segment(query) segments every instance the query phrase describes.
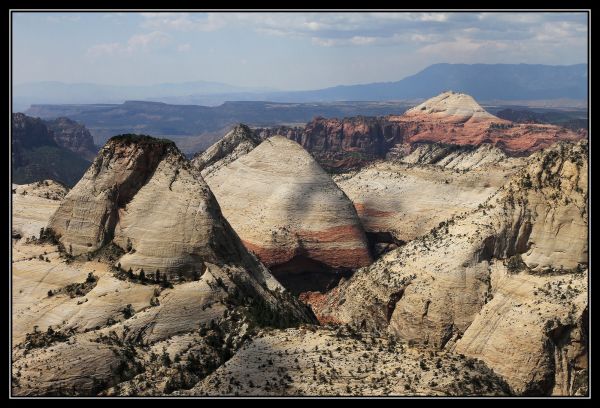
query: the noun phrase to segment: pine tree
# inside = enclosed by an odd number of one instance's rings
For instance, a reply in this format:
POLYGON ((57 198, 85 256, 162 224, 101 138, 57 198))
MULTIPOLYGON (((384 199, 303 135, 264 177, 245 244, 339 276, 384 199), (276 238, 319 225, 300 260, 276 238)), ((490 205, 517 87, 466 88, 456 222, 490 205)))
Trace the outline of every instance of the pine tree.
POLYGON ((145 272, 144 272, 143 268, 142 268, 139 274, 139 278, 141 282, 144 282, 146 278, 145 276, 145 272))

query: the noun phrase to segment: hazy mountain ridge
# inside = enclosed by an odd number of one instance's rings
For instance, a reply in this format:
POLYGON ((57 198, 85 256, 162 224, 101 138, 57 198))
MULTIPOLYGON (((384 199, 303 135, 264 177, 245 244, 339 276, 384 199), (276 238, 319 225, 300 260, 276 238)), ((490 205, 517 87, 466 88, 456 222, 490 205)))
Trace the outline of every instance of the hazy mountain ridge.
POLYGON ((518 64, 454 64, 442 63, 432 65, 415 74, 394 82, 383 82, 353 85, 342 85, 321 89, 301 91, 276 91, 204 81, 152 85, 148 86, 122 86, 91 84, 68 84, 57 82, 28 83, 14 86, 13 102, 17 110, 22 110, 33 104, 67 104, 118 103, 133 99, 181 104, 188 103, 214 106, 230 101, 317 102, 348 101, 375 101, 428 98, 452 88, 467 93, 479 100, 486 101, 496 100, 587 99, 587 64, 564 65, 518 64))

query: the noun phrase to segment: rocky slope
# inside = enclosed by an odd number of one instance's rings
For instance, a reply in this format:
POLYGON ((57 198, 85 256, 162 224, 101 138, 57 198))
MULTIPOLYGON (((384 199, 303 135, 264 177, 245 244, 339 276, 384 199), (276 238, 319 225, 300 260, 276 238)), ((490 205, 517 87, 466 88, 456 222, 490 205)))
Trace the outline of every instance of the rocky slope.
POLYGON ((22 185, 12 184, 12 237, 16 239, 24 238, 39 237, 40 229, 46 227, 48 219, 55 212, 68 190, 65 186, 52 180, 46 180, 38 182, 22 185))
POLYGON ((206 181, 217 198, 226 217, 243 241, 245 246, 256 254, 262 262, 269 266, 277 278, 295 291, 328 287, 342 275, 353 269, 370 264, 371 259, 365 235, 352 203, 308 153, 300 145, 281 136, 277 136, 266 140, 247 154, 211 173, 206 173, 206 181))
POLYGON ((472 146, 446 145, 437 143, 429 144, 415 145, 411 152, 409 145, 404 148, 411 153, 405 155, 401 154, 401 148, 395 151, 391 151, 387 154, 386 159, 391 160, 397 160, 404 163, 413 164, 425 165, 429 164, 455 170, 466 170, 477 169, 482 167, 496 164, 502 162, 507 161, 507 156, 498 148, 488 144, 483 144, 477 147, 472 146))
POLYGON ((387 329, 405 340, 444 349, 456 349, 482 359, 505 377, 516 392, 543 395, 581 393, 587 369, 586 319, 587 301, 587 142, 575 144, 560 143, 531 157, 528 165, 513 176, 509 182, 477 209, 442 223, 425 236, 385 255, 371 266, 364 268, 324 296, 314 293, 310 299, 321 318, 327 321, 350 322, 387 329))
POLYGON ((234 357, 189 391, 181 392, 185 395, 200 395, 217 396, 221 395, 288 396, 300 395, 309 396, 383 396, 424 395, 429 396, 472 395, 510 395, 510 389, 502 379, 478 361, 454 354, 443 352, 429 352, 412 347, 377 333, 362 332, 346 327, 334 329, 319 329, 310 326, 297 329, 263 332, 239 350, 234 357))
POLYGON ((45 121, 47 127, 52 132, 54 141, 60 146, 66 148, 79 155, 90 162, 95 158, 97 151, 93 138, 88 129, 84 126, 66 117, 60 117, 56 119, 45 121))
POLYGON ((200 154, 196 155, 192 160, 192 164, 202 172, 203 178, 209 174, 230 163, 243 155, 248 153, 261 143, 261 139, 246 125, 241 124, 237 125, 219 141, 200 154))
POLYGON ((315 118, 303 128, 278 127, 271 129, 258 129, 257 133, 263 138, 279 134, 296 141, 312 154, 324 168, 335 170, 354 168, 377 159, 383 158, 391 151, 397 150, 401 147, 409 153, 417 146, 424 143, 441 143, 465 146, 478 146, 482 144, 491 144, 511 156, 527 155, 561 140, 576 141, 587 137, 587 133, 584 129, 576 131, 549 124, 519 124, 498 118, 487 112, 469 95, 448 91, 430 99, 400 115, 391 115, 383 117, 355 117, 336 119, 315 118))
POLYGON ((170 142, 144 136, 124 135, 109 141, 82 180, 69 192, 48 222, 49 228, 36 241, 17 240, 13 248, 13 394, 18 395, 95 395, 101 392, 143 394, 148 386, 153 393, 167 394, 177 389, 189 388, 225 361, 257 328, 266 326, 285 327, 302 322, 314 322, 312 314, 283 288, 260 262, 246 251, 238 237, 221 214, 218 204, 199 174, 170 142), (170 364, 183 361, 186 365, 178 371, 170 364))
POLYGON ((354 204, 362 223, 370 238, 383 250, 387 250, 403 242, 407 242, 426 234, 440 223, 458 214, 475 209, 499 189, 523 164, 523 159, 508 158, 496 149, 486 145, 476 148, 441 145, 421 145, 407 156, 399 155, 400 159, 374 163, 364 167, 359 171, 353 171, 333 176, 334 180, 354 204))

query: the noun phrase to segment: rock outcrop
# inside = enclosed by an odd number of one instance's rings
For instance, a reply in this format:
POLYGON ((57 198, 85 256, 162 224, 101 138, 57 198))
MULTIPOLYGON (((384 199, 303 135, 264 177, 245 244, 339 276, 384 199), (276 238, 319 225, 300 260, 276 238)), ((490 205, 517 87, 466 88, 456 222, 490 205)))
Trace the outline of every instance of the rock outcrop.
POLYGON ((329 287, 335 279, 353 269, 370 264, 371 259, 365 235, 352 203, 308 153, 300 145, 281 136, 276 136, 266 140, 247 154, 207 175, 206 180, 221 206, 223 213, 241 238, 245 246, 256 254, 262 262, 269 266, 277 278, 295 291, 329 287))
POLYGON ((248 266, 259 271, 258 263, 252 261, 236 235, 222 215, 219 206, 210 190, 200 175, 170 141, 156 139, 145 136, 124 135, 112 138, 102 149, 91 167, 78 184, 71 190, 47 225, 60 237, 61 242, 74 256, 94 252, 111 243, 116 245, 126 252, 118 261, 123 269, 155 271, 172 276, 184 275, 189 277, 202 272, 204 262, 219 264, 227 263, 248 266))
POLYGON ((465 94, 448 91, 434 97, 406 111, 403 116, 408 117, 422 118, 425 115, 431 119, 437 119, 444 121, 459 123, 483 121, 490 121, 503 122, 502 120, 487 112, 470 96, 465 94))
POLYGON ((196 155, 191 161, 193 165, 201 171, 204 177, 244 155, 252 150, 261 143, 261 140, 250 128, 243 124, 240 124, 236 126, 219 141, 200 154, 196 155))
POLYGON ((54 141, 60 146, 66 148, 79 155, 87 160, 91 161, 95 158, 97 151, 93 138, 88 129, 84 126, 66 117, 60 117, 56 119, 45 121, 48 129, 52 132, 54 141))
POLYGON ((281 135, 298 143, 313 155, 318 162, 325 168, 329 170, 340 170, 359 167, 364 164, 385 156, 386 152, 394 145, 402 142, 403 138, 402 128, 396 123, 389 122, 386 118, 381 118, 359 116, 340 119, 317 117, 310 122, 303 128, 295 128, 279 127, 271 129, 258 129, 257 133, 262 139, 275 135, 281 135))
POLYGON ((493 369, 504 374, 515 392, 541 395, 581 393, 586 373, 587 346, 586 341, 587 280, 586 275, 588 258, 587 189, 587 142, 575 144, 560 143, 531 157, 527 166, 514 175, 508 183, 475 210, 442 223, 425 236, 385 255, 371 266, 361 269, 351 278, 328 293, 325 300, 320 299, 316 313, 325 319, 384 328, 406 340, 444 349, 456 348, 473 357, 481 358, 493 369), (516 347, 510 337, 514 340, 524 348, 516 347))
POLYGON ((507 157, 500 149, 488 144, 483 144, 479 146, 469 146, 449 145, 437 143, 433 144, 427 144, 415 145, 412 151, 408 155, 397 154, 402 148, 396 148, 394 155, 391 150, 386 156, 387 160, 397 160, 403 163, 425 165, 429 164, 450 169, 463 170, 471 170, 506 161, 507 157))

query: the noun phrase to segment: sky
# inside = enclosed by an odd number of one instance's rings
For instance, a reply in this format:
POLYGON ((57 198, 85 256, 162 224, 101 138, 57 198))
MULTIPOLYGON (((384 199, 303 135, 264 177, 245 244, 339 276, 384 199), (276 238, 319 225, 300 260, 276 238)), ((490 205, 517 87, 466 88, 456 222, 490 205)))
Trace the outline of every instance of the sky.
POLYGON ((48 12, 42 13, 12 12, 13 84, 41 81, 79 82, 122 85, 142 85, 203 80, 250 87, 286 90, 305 90, 340 85, 400 80, 435 63, 521 63, 567 65, 587 62, 588 40, 587 14, 581 12, 519 13, 387 12, 276 13, 200 13, 114 12, 106 13, 48 12))

